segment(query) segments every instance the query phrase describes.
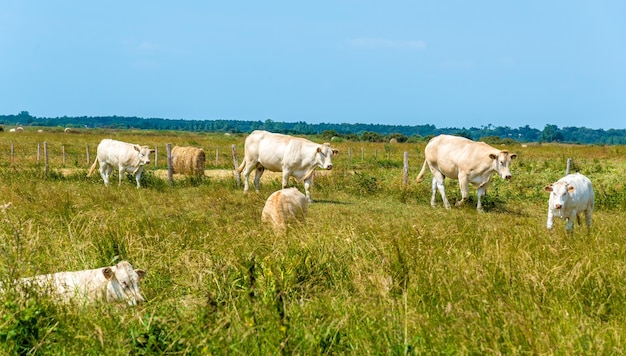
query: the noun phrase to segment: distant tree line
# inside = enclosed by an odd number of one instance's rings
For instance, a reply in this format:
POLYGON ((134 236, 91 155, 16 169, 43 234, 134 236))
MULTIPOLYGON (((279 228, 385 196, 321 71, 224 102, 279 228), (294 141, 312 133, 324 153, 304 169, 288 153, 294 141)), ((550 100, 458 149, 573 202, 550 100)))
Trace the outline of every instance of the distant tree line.
POLYGON ((309 135, 321 135, 329 139, 335 139, 353 141, 386 142, 394 138, 397 142, 422 141, 440 134, 454 134, 477 140, 525 142, 555 142, 585 144, 602 144, 609 145, 626 144, 626 129, 593 129, 574 127, 559 128, 555 125, 547 125, 541 130, 527 126, 515 128, 505 126, 487 126, 464 128, 438 128, 431 124, 410 126, 406 125, 330 123, 310 124, 302 121, 296 122, 279 122, 268 119, 264 121, 216 120, 196 120, 126 117, 121 116, 69 117, 65 116, 52 118, 31 116, 28 111, 23 111, 16 115, 0 115, 0 124, 5 125, 39 126, 46 127, 95 128, 137 129, 150 130, 171 130, 201 132, 214 132, 247 133, 257 129, 261 129, 279 133, 309 135))

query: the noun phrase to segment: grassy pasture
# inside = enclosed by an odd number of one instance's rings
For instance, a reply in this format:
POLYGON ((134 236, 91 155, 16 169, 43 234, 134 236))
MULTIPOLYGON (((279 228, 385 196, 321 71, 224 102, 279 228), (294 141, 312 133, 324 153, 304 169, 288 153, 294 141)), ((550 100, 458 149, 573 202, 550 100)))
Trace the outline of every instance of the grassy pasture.
MULTIPOLYGON (((423 161, 423 144, 333 143, 340 151, 329 174, 317 175, 306 225, 291 228, 286 236, 278 237, 259 223, 264 200, 281 185, 278 177, 269 175, 262 180, 261 192, 244 194, 231 176, 176 179, 172 187, 155 172, 166 168, 165 144, 204 147, 209 170, 232 169, 231 145, 235 145, 241 162, 245 135, 93 130, 64 134, 60 129, 38 133, 32 129, 20 134, 0 133, 0 204, 12 201, 12 208, 0 212, 0 277, 6 284, 15 278, 43 273, 101 267, 125 259, 149 272, 141 287, 148 302, 133 308, 106 305, 72 306, 57 305, 46 296, 23 298, 8 290, 0 296, 0 354, 133 355, 170 354, 524 354, 622 354, 626 352, 626 259, 624 211, 626 207, 624 146, 553 145, 505 147, 519 155, 512 165, 513 180, 507 182, 495 177, 484 201, 485 214, 475 211, 475 188, 471 189, 471 202, 464 207, 448 210, 430 207, 430 171, 422 184, 414 181, 423 161), (589 233, 577 225, 572 235, 565 234, 563 221, 557 220, 553 232, 546 231, 547 195, 541 188, 563 176, 567 158, 573 158, 574 168, 592 179, 597 196, 593 227, 589 233), (98 174, 87 179, 86 146, 94 160, 97 143, 105 137, 158 147, 159 159, 144 172, 141 189, 136 189, 132 177, 105 189, 98 174), (49 170, 46 176, 42 160, 37 160, 37 143, 48 142, 49 170), (405 151, 409 153, 409 185, 402 187, 402 158, 405 151)), ((445 185, 450 202, 460 199, 457 182, 448 180, 445 185)))

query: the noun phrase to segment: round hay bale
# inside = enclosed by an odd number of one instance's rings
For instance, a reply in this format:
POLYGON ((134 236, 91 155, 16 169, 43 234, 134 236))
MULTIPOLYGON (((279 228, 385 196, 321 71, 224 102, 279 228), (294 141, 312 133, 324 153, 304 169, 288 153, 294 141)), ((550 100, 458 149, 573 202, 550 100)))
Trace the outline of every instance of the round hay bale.
POLYGON ((172 165, 173 173, 177 174, 192 175, 200 176, 204 175, 205 163, 205 153, 202 148, 188 147, 174 146, 171 151, 172 159, 172 165))
POLYGON ((67 133, 71 133, 72 131, 72 129, 68 127, 64 129, 64 132, 67 133))
POLYGON ((16 130, 16 132, 23 132, 24 131, 23 127, 19 126, 21 127, 17 127, 16 130))
POLYGON ((396 138, 391 138, 389 142, 391 144, 397 144, 398 142, 396 138))

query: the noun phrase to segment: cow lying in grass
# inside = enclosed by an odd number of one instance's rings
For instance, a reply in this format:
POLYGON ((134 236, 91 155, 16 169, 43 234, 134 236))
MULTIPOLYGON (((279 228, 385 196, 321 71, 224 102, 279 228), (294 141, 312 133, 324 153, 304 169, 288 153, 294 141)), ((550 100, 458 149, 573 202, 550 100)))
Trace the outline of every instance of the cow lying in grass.
POLYGON ((276 234, 282 234, 286 232, 288 224, 296 222, 304 222, 306 216, 308 212, 308 201, 305 195, 300 192, 297 188, 292 187, 279 190, 269 196, 262 211, 262 222, 271 224, 276 234))
POLYGON ((16 287, 25 293, 34 291, 47 294, 63 303, 76 302, 81 303, 99 301, 126 303, 132 306, 145 301, 139 290, 139 282, 147 273, 140 269, 135 270, 128 261, 122 261, 113 266, 87 270, 55 273, 22 278, 17 281, 16 287))

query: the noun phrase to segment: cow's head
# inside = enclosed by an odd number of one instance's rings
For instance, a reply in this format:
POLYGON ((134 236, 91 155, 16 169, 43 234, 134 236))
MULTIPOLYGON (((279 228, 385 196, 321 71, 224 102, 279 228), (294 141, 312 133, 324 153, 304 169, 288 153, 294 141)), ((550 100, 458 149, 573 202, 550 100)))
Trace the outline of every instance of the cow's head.
POLYGON ((137 152, 139 160, 139 165, 143 166, 150 163, 150 154, 154 153, 156 151, 146 146, 134 145, 133 146, 133 147, 137 152))
POLYGON ((511 178, 510 166, 511 160, 515 159, 518 156, 515 154, 510 154, 507 150, 503 150, 498 153, 499 154, 493 153, 489 154, 490 159, 495 160, 496 169, 501 178, 508 180, 511 178))
POLYGON ((125 302, 132 306, 136 305, 139 302, 144 302, 145 300, 141 294, 139 288, 140 280, 144 278, 147 273, 143 270, 139 269, 135 270, 127 261, 120 261, 117 265, 103 268, 102 272, 109 283, 107 284, 106 297, 108 302, 125 302))
POLYGON ((568 198, 569 194, 575 191, 575 187, 565 182, 558 182, 545 186, 544 189, 545 191, 550 192, 549 204, 549 208, 555 210, 561 210, 565 205, 568 198))
POLYGON ((329 170, 333 168, 332 161, 331 157, 339 152, 335 149, 330 148, 330 143, 325 143, 322 145, 318 146, 317 151, 317 162, 319 167, 325 169, 329 170))

